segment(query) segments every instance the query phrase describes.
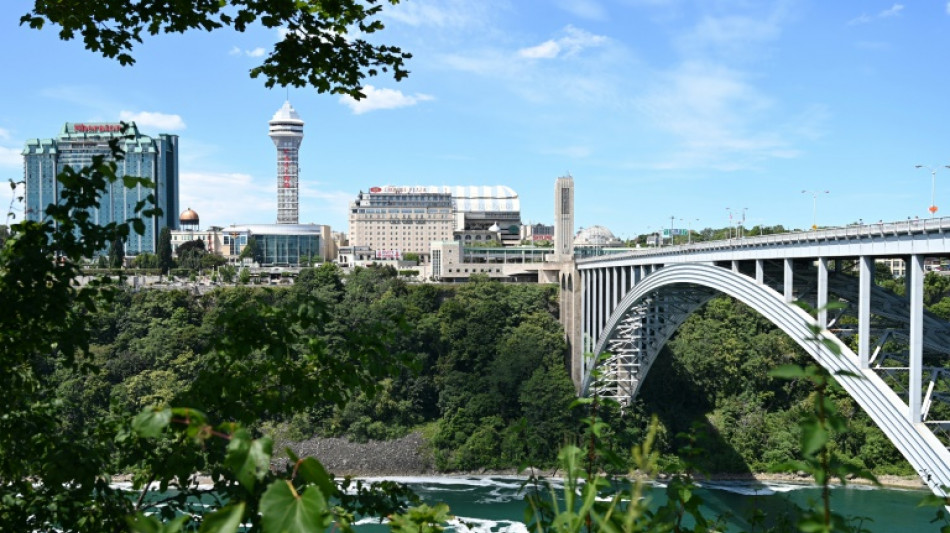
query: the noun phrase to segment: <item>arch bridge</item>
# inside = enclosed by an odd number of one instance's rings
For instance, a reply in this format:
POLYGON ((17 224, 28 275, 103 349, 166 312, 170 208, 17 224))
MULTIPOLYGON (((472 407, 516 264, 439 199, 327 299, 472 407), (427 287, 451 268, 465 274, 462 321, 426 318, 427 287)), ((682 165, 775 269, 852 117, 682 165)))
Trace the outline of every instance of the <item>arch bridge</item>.
POLYGON ((944 496, 950 480, 950 323, 925 311, 923 278, 933 259, 950 258, 950 218, 876 224, 636 250, 577 260, 560 274, 562 319, 572 351, 571 375, 582 396, 595 392, 626 404, 635 397, 661 349, 687 317, 716 295, 727 294, 756 310, 796 341, 814 360, 828 370, 897 447, 933 491, 944 496), (905 266, 906 296, 902 297, 874 285, 875 261, 900 258, 905 266), (817 311, 808 313, 794 302, 804 301, 817 311), (828 302, 841 302, 844 308, 828 308, 828 302), (837 345, 840 355, 828 346, 837 345))

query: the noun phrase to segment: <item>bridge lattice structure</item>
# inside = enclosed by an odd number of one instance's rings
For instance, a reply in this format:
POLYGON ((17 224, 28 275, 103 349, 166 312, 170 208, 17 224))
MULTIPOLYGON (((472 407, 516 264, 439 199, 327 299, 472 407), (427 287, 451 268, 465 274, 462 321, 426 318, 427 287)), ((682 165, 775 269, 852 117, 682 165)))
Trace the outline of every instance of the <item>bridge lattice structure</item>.
POLYGON ((750 306, 784 331, 835 378, 891 440, 935 494, 945 495, 950 479, 950 323, 924 310, 923 282, 926 259, 950 257, 950 218, 867 225, 646 249, 576 260, 574 270, 561 273, 562 317, 573 351, 572 375, 582 395, 595 392, 625 404, 635 398, 660 350, 689 316, 718 294, 726 294, 750 306), (874 285, 875 260, 900 257, 906 264, 906 296, 900 296, 874 285), (810 305, 811 313, 794 303, 797 299, 810 305), (844 306, 828 306, 829 302, 840 302, 844 306))

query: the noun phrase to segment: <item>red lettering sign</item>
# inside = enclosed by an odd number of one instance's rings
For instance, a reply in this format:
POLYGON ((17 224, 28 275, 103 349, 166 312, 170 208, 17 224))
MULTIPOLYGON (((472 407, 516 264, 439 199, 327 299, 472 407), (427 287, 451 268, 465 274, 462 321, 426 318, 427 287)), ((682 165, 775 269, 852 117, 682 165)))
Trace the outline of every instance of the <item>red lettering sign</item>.
POLYGON ((75 132, 101 133, 116 132, 121 132, 122 128, 121 124, 74 124, 73 128, 75 132))
POLYGON ((382 189, 379 187, 371 187, 369 190, 370 193, 377 193, 381 192, 382 189))

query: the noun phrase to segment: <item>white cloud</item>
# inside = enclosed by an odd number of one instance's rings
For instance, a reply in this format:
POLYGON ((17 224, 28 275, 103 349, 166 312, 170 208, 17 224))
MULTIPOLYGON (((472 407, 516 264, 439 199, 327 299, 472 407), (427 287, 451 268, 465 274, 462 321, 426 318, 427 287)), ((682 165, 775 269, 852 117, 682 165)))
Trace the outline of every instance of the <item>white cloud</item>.
POLYGON ((518 56, 529 59, 553 59, 562 54, 566 56, 575 55, 586 48, 601 46, 607 41, 606 37, 593 34, 570 25, 564 29, 564 36, 554 40, 549 40, 532 47, 523 48, 518 51, 518 56))
POLYGON ((135 113, 124 110, 120 112, 120 120, 128 122, 133 121, 141 128, 153 128, 165 131, 174 131, 186 129, 186 125, 180 116, 176 114, 167 114, 155 112, 141 112, 135 113))
POLYGON ((181 172, 179 179, 181 192, 179 197, 181 210, 191 207, 200 215, 202 227, 207 227, 211 225, 226 226, 232 224, 255 223, 273 223, 276 219, 276 182, 272 188, 261 184, 250 175, 241 173, 211 172, 181 172))
MULTIPOLYGON (((233 46, 228 53, 233 56, 239 56, 243 54, 248 57, 256 58, 263 57, 267 52, 266 48, 261 47, 257 47, 253 49, 244 50, 237 46, 233 46)), ((286 33, 285 29, 282 35, 281 33, 281 40, 286 33)))
POLYGON ((0 140, 9 140, 10 136, 9 131, 3 128, 0 128, 0 140))
POLYGON ((551 59, 557 57, 561 49, 557 42, 550 40, 533 47, 523 48, 518 51, 518 56, 530 59, 551 59))
POLYGON ((899 15, 904 8, 903 4, 894 4, 892 7, 886 10, 882 11, 878 14, 878 17, 883 18, 899 15))
POLYGON ((411 2, 402 2, 383 11, 383 16, 394 21, 415 27, 457 28, 481 25, 489 17, 492 10, 498 8, 487 1, 449 0, 416 0, 411 2))
POLYGON ((348 95, 341 96, 340 102, 349 107, 356 114, 362 114, 371 111, 386 109, 392 109, 411 106, 423 101, 434 100, 433 96, 420 93, 409 95, 404 94, 400 91, 386 88, 378 89, 371 85, 367 85, 363 89, 365 97, 359 101, 348 95))
POLYGON ((950 14, 950 2, 948 2, 946 6, 946 11, 949 16, 950 14))
MULTIPOLYGON (((857 25, 869 23, 876 19, 883 19, 898 16, 903 10, 905 6, 902 4, 894 4, 889 8, 881 11, 875 16, 871 16, 864 13, 847 22, 848 25, 857 25)), ((950 15, 950 2, 947 5, 947 11, 950 15)))
POLYGON ((718 66, 699 63, 687 63, 673 71, 656 76, 657 84, 639 103, 642 110, 653 119, 655 125, 679 139, 679 152, 675 154, 676 168, 702 165, 728 170, 746 167, 764 159, 795 157, 798 153, 788 142, 773 121, 773 102, 744 80, 742 73, 718 66))
POLYGON ((572 14, 579 17, 592 20, 604 20, 606 17, 606 12, 603 6, 595 0, 558 0, 557 4, 559 8, 572 14))
MULTIPOLYGON (((22 149, 18 148, 12 148, 0 146, 0 168, 14 168, 23 169, 23 159, 21 153, 22 149)), ((0 183, 0 187, 5 187, 5 181, 0 183)))

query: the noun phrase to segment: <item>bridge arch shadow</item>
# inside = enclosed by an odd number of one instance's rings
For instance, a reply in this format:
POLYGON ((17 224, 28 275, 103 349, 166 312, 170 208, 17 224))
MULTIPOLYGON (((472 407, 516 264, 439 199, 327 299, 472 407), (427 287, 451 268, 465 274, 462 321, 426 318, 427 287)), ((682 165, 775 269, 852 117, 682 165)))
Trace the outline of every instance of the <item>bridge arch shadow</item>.
POLYGON ((911 422, 907 405, 873 370, 861 367, 857 355, 842 341, 826 330, 816 334, 813 330, 814 319, 802 309, 785 301, 783 295, 745 275, 717 266, 687 263, 667 266, 646 276, 623 297, 607 321, 594 346, 593 357, 584 361, 581 391, 585 395, 594 391, 622 402, 635 398, 651 368, 668 340, 689 316, 716 295, 725 294, 747 305, 778 327, 819 364, 836 377, 837 381, 893 443, 933 491, 943 493, 941 486, 950 485, 950 453, 925 424, 911 422), (840 355, 831 350, 826 344, 836 344, 840 355))

